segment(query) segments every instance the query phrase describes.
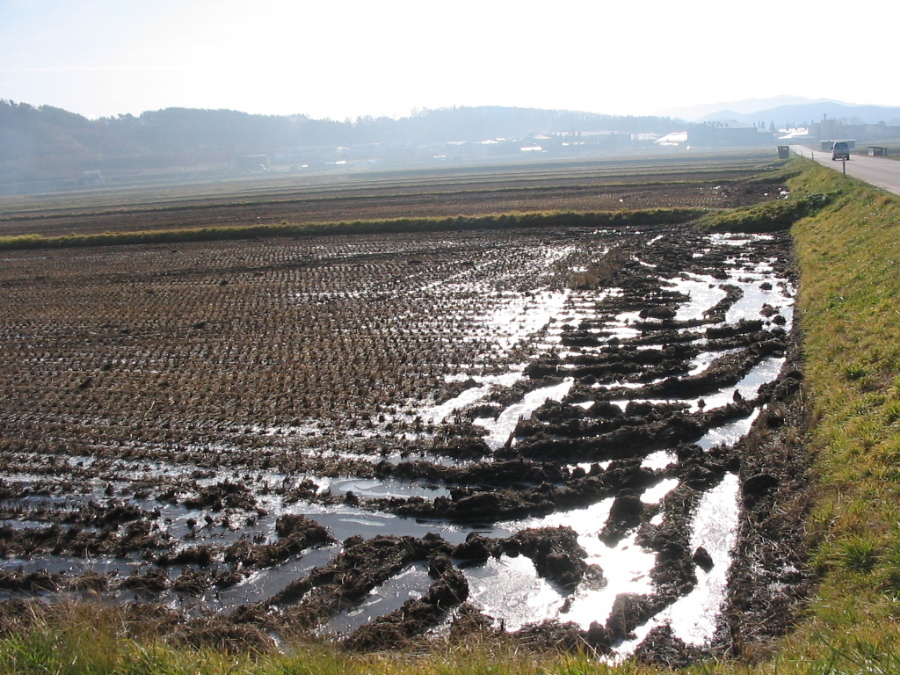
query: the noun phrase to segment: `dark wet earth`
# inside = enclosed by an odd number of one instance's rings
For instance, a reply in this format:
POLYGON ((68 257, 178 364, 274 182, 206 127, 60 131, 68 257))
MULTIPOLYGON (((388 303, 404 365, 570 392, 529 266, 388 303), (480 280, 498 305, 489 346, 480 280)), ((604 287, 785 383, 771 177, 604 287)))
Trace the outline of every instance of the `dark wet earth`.
POLYGON ((731 583, 747 520, 786 481, 759 459, 762 439, 792 425, 783 407, 800 386, 792 335, 795 282, 788 235, 703 235, 681 225, 631 229, 417 235, 217 246, 212 264, 201 249, 181 251, 203 262, 158 273, 169 250, 150 248, 138 263, 125 248, 108 253, 132 260, 95 263, 87 253, 19 254, 5 262, 3 285, 8 295, 2 380, 8 391, 0 415, 3 448, 0 481, 0 588, 7 599, 89 597, 161 607, 180 626, 249 627, 271 641, 314 630, 358 650, 401 647, 413 639, 471 631, 512 633, 527 642, 626 655, 642 649, 684 653, 721 644, 742 601, 731 583), (155 306, 136 300, 168 293, 169 301, 155 306), (43 296, 25 282, 38 276, 43 296))

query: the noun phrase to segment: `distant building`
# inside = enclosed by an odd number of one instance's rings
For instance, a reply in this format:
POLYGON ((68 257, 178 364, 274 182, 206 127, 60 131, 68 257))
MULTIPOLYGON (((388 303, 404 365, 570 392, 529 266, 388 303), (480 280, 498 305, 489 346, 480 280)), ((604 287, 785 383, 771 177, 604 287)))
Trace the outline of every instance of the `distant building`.
POLYGON ((714 147, 731 147, 769 145, 774 143, 776 134, 763 128, 738 122, 727 122, 715 121, 696 125, 688 130, 688 144, 693 146, 714 147))
POLYGON ((665 135, 659 138, 655 141, 658 145, 665 146, 678 146, 686 144, 688 140, 688 131, 680 131, 678 132, 673 132, 665 135))
POLYGON ((831 119, 825 119, 810 126, 810 137, 822 141, 852 138, 862 142, 877 141, 900 138, 900 126, 884 124, 847 124, 831 119))
POLYGON ((811 134, 808 128, 802 127, 793 127, 788 129, 783 129, 779 131, 780 134, 777 139, 778 141, 789 142, 806 142, 816 140, 816 136, 811 134))

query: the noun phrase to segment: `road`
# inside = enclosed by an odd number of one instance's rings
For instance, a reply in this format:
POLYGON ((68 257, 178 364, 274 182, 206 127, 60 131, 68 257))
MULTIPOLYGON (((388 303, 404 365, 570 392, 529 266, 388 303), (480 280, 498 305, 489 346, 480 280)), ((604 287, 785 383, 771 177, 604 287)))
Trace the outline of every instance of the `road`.
MULTIPOLYGON (((846 162, 846 174, 891 192, 900 195, 900 161, 877 157, 860 156, 853 154, 851 160, 846 162)), ((808 158, 812 158, 823 165, 841 171, 842 162, 831 160, 831 151, 816 150, 802 145, 792 145, 791 149, 794 153, 808 158)))

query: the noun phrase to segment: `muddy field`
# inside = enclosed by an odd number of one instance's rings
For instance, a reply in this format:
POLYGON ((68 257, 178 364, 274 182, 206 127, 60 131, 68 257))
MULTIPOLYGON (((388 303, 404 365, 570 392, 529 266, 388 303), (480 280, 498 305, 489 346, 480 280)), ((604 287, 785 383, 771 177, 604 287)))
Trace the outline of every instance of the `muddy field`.
POLYGON ((443 217, 552 210, 588 211, 682 207, 731 208, 778 196, 778 188, 747 181, 766 163, 758 155, 746 157, 715 157, 587 163, 579 166, 540 164, 530 167, 453 170, 426 174, 410 173, 256 179, 230 183, 163 188, 138 192, 110 188, 36 198, 26 197, 0 197, 0 236, 30 234, 51 236, 67 234, 295 222, 325 222, 418 217, 443 217))
POLYGON ((401 648, 424 638, 456 639, 476 632, 537 647, 580 648, 677 664, 701 652, 739 655, 783 630, 808 583, 797 538, 805 503, 799 368, 792 336, 795 285, 788 235, 702 235, 687 226, 648 226, 608 230, 572 229, 399 235, 4 253, 0 270, 0 391, 0 585, 4 620, 23 610, 23 599, 100 597, 141 606, 170 640, 267 648, 311 631, 357 649, 401 648))

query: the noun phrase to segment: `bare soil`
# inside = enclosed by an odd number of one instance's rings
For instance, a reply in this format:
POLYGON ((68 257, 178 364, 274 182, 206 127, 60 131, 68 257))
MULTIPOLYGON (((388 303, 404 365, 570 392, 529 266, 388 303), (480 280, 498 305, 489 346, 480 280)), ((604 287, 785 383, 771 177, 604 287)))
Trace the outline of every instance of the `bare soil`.
MULTIPOLYGON (((636 655, 649 661, 680 666, 703 652, 751 658, 788 628, 811 583, 800 541, 808 505, 801 367, 795 336, 778 310, 728 324, 724 316, 742 295, 725 281, 764 262, 785 282, 795 281, 789 238, 783 233, 739 247, 716 243, 688 226, 647 226, 604 231, 574 229, 346 237, 6 253, 0 268, 0 390, 0 588, 7 598, 0 606, 5 631, 52 610, 25 602, 34 597, 102 597, 153 608, 144 622, 176 642, 262 650, 274 647, 268 634, 301 635, 327 626, 406 570, 423 569, 429 581, 425 591, 339 637, 349 649, 403 648, 439 633, 447 641, 478 633, 536 648, 591 648, 606 654, 653 615, 690 591, 712 559, 689 545, 689 520, 702 494, 731 473, 741 477, 742 518, 725 610, 714 642, 698 651, 663 628, 654 631, 636 655), (494 531, 498 524, 582 507, 615 498, 600 538, 611 546, 631 532, 655 557, 652 595, 619 595, 610 615, 585 628, 558 620, 508 631, 472 604, 465 569, 502 555, 528 557, 538 574, 564 593, 604 581, 569 527, 494 531), (495 416, 529 392, 567 379, 574 381, 564 400, 547 402, 515 427, 516 442, 492 449, 476 419, 495 416), (565 293, 572 323, 551 322, 532 332, 510 332, 495 320, 501 310, 539 300, 543 293, 565 293), (660 278, 721 278, 722 299, 700 317, 678 319, 685 298, 660 278), (779 376, 749 399, 738 394, 722 405, 693 408, 684 401, 728 391, 770 356, 787 359, 779 376), (479 403, 437 420, 426 411, 520 364, 527 364, 518 383, 496 387, 479 403), (354 518, 400 516, 409 533, 339 535, 329 513, 352 513, 354 518), (697 446, 706 433, 758 411, 750 433, 735 445, 697 446), (642 491, 672 477, 679 485, 656 505, 641 502, 642 491), (676 460, 661 469, 643 465, 648 454, 670 449, 676 460), (609 319, 628 312, 629 335, 610 335, 609 319), (712 354, 705 369, 693 368, 699 354, 712 354), (367 484, 391 488, 367 494, 367 484)), ((742 187, 596 186, 540 189, 540 207, 626 203, 630 206, 733 205, 769 197, 749 182, 742 187)), ((476 196, 367 196, 359 213, 435 214, 484 209, 476 196)), ((198 210, 193 226, 227 218, 319 218, 312 200, 257 207, 225 206, 198 210)), ((173 211, 133 212, 90 220, 100 229, 173 225, 173 211)), ((9 228, 86 228, 87 216, 7 221, 9 228)), ((523 195, 484 194, 497 211, 538 206, 523 195)))
POLYGON ((40 234, 44 236, 256 224, 328 222, 425 217, 446 217, 556 210, 609 211, 660 208, 732 208, 779 197, 777 186, 751 180, 759 169, 758 161, 742 168, 733 161, 727 168, 642 164, 639 173, 613 173, 601 168, 453 172, 423 177, 376 178, 365 176, 350 177, 334 182, 301 178, 294 181, 186 189, 163 189, 138 193, 98 193, 93 199, 76 194, 35 201, 9 198, 0 202, 0 235, 40 234))

